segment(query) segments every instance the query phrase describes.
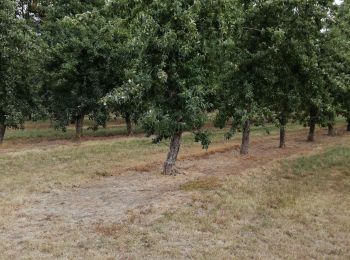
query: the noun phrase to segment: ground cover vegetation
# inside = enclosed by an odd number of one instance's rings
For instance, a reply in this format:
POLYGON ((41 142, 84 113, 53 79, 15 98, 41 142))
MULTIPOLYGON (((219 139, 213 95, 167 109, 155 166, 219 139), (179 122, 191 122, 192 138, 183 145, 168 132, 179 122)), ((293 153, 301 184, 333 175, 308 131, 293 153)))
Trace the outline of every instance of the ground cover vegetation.
POLYGON ((24 1, 4 0, 0 4, 1 53, 0 68, 0 144, 4 140, 6 128, 23 128, 24 121, 29 120, 49 119, 53 128, 69 131, 73 122, 75 129, 75 137, 78 141, 83 135, 84 119, 89 118, 89 128, 96 130, 100 127, 106 128, 111 115, 125 118, 128 134, 132 135, 134 123, 156 143, 170 139, 170 145, 163 169, 164 175, 176 174, 175 166, 184 132, 191 132, 204 149, 208 148, 212 141, 205 127, 209 116, 215 115, 215 126, 225 128, 229 123, 230 129, 224 134, 228 139, 238 132, 242 132, 241 155, 249 154, 250 134, 252 127, 274 124, 280 128, 280 148, 287 146, 286 132, 290 122, 297 122, 309 128, 308 141, 314 142, 316 125, 327 126, 331 136, 335 134, 334 126, 337 116, 345 117, 350 131, 350 2, 346 0, 336 5, 333 0, 278 0, 274 1, 252 0, 144 0, 140 1, 112 0, 75 1, 29 0, 24 1))

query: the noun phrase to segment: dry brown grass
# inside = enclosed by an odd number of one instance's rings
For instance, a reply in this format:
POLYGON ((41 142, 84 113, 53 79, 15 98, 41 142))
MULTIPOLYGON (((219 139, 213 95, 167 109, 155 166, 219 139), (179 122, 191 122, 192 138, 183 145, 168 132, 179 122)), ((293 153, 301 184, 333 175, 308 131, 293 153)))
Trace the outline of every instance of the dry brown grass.
POLYGON ((180 189, 185 191, 189 191, 208 190, 206 191, 211 190, 217 189, 221 186, 221 182, 218 176, 210 176, 208 177, 202 177, 195 179, 197 180, 189 181, 187 182, 181 185, 180 184, 180 189))
POLYGON ((197 190, 191 203, 183 206, 181 210, 166 213, 159 219, 150 223, 144 221, 138 222, 124 226, 123 233, 112 237, 116 244, 124 244, 122 256, 133 259, 139 258, 160 259, 170 258, 177 259, 195 259, 350 259, 350 146, 334 148, 309 157, 299 158, 253 170, 239 176, 227 178, 223 186, 211 187, 211 178, 195 180, 184 185, 184 190, 192 191, 197 190))
MULTIPOLYGON (((226 172, 231 173, 231 177, 212 177, 208 174, 216 175, 216 159, 220 156, 235 157, 236 139, 228 143, 218 137, 209 152, 202 151, 198 145, 189 141, 190 137, 186 135, 180 158, 190 161, 182 164, 193 168, 183 168, 192 171, 189 175, 170 178, 160 177, 155 170, 160 166, 166 154, 167 146, 163 144, 151 145, 148 139, 136 138, 121 140, 98 140, 74 144, 10 150, 0 154, 0 259, 140 259, 191 258, 200 259, 291 258, 332 258, 347 259, 349 255, 350 212, 348 162, 349 154, 336 153, 332 156, 317 155, 315 163, 310 164, 308 159, 290 162, 272 167, 261 168, 232 176, 233 169, 227 167, 226 172), (138 175, 137 188, 143 197, 147 190, 158 189, 160 198, 166 192, 167 196, 156 201, 155 205, 148 205, 145 197, 146 209, 142 208, 128 213, 123 222, 113 222, 114 215, 105 216, 105 222, 91 216, 88 222, 71 220, 69 215, 74 209, 58 216, 52 213, 52 207, 61 208, 56 204, 46 204, 48 213, 36 220, 30 209, 52 194, 51 198, 64 194, 58 202, 72 202, 76 192, 93 188, 99 179, 107 184, 110 179, 120 182, 120 176, 105 178, 131 170, 151 173, 138 175), (204 159, 214 172, 205 172, 210 176, 194 179, 203 169, 196 163, 204 159), (180 190, 161 190, 163 184, 179 183, 186 178, 186 183, 178 186, 180 190), (158 203, 169 204, 173 197, 176 205, 164 213, 158 203), (144 187, 144 180, 152 176, 159 186, 144 187)), ((94 197, 83 197, 82 202, 92 200, 89 210, 97 207, 92 202, 103 202, 105 186, 100 186, 100 193, 94 193, 94 197)), ((265 161, 255 157, 241 162, 239 172, 251 162, 254 166, 265 161)), ((290 150, 295 152, 303 149, 297 147, 304 136, 299 133, 290 150)), ((260 144, 266 141, 275 142, 276 137, 254 137, 260 144)), ((121 188, 120 195, 109 199, 124 200, 125 191, 121 188)), ((133 173, 126 180, 133 188, 133 173)), ((336 142, 349 142, 348 138, 336 142)), ((285 156, 291 155, 286 149, 285 156)))

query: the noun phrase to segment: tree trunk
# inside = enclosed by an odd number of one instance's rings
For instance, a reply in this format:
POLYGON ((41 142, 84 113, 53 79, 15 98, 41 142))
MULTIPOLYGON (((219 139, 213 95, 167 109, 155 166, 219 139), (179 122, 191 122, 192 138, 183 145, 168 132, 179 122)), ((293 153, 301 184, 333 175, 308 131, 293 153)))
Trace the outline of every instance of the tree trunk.
POLYGON ((280 128, 280 143, 279 148, 285 148, 286 146, 286 127, 285 125, 281 125, 280 128))
POLYGON ((310 122, 309 134, 308 137, 308 141, 310 142, 314 142, 315 138, 315 131, 316 125, 314 121, 312 119, 310 122))
POLYGON ((181 142, 182 132, 179 132, 174 134, 171 140, 170 147, 167 157, 167 159, 164 164, 163 169, 163 174, 166 175, 172 175, 173 173, 173 168, 175 165, 180 148, 181 142))
POLYGON ((306 139, 310 142, 314 142, 315 138, 316 121, 317 114, 316 109, 313 109, 313 107, 310 111, 310 117, 309 126, 309 130, 308 139, 306 139))
POLYGON ((0 123, 0 146, 3 142, 6 129, 6 125, 4 123, 0 123))
POLYGON ((281 114, 279 118, 280 128, 280 143, 279 148, 285 148, 286 146, 286 127, 288 120, 286 116, 282 113, 281 114))
POLYGON ((242 143, 240 151, 241 156, 242 155, 247 155, 249 152, 249 146, 250 132, 251 128, 250 130, 251 125, 249 120, 247 120, 244 124, 243 128, 242 143))
POLYGON ((84 119, 84 115, 79 115, 77 116, 76 117, 75 121, 76 135, 76 139, 79 140, 80 140, 83 132, 83 125, 84 119))
POLYGON ((333 123, 329 123, 328 126, 328 136, 335 136, 335 132, 334 125, 333 123))
POLYGON ((131 117, 128 113, 125 118, 127 130, 127 135, 130 136, 133 134, 132 129, 132 124, 131 117))
POLYGON ((347 131, 350 131, 350 119, 347 120, 348 124, 347 127, 347 131))

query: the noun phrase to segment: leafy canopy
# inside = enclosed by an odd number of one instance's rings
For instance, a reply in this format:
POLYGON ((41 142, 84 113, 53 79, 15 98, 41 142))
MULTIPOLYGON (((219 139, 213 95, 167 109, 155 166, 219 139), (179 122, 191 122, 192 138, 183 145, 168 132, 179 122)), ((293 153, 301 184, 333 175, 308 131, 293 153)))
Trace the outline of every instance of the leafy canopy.
POLYGON ((38 36, 24 21, 16 16, 16 6, 13 0, 4 0, 0 2, 0 26, 1 30, 0 45, 0 76, 1 80, 0 85, 0 123, 8 127, 12 127, 17 128, 22 126, 25 119, 33 114, 37 109, 38 94, 39 85, 38 76, 40 51, 38 39, 37 41, 38 36))

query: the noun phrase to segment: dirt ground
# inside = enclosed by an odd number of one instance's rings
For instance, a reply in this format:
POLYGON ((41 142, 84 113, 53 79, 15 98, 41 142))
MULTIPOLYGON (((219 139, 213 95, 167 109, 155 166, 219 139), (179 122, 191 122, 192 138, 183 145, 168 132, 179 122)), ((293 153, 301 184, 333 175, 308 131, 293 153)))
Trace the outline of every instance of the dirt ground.
POLYGON ((224 149, 216 153, 210 153, 188 157, 183 154, 177 166, 181 174, 172 178, 159 175, 161 164, 145 167, 145 171, 129 171, 117 176, 104 177, 99 180, 92 180, 89 184, 71 188, 54 189, 39 193, 33 194, 26 199, 25 207, 21 207, 15 210, 15 216, 11 224, 0 229, 0 248, 2 252, 0 258, 4 259, 15 258, 37 259, 56 258, 71 258, 61 252, 66 244, 59 241, 69 241, 76 252, 80 250, 86 250, 85 245, 91 243, 96 238, 94 228, 102 223, 119 223, 140 214, 147 215, 154 218, 169 210, 175 211, 191 200, 191 194, 182 192, 179 187, 189 181, 208 176, 214 176, 221 179, 228 175, 239 175, 250 169, 266 166, 281 159, 313 153, 335 143, 339 144, 350 143, 350 135, 344 132, 335 137, 327 137, 324 131, 319 131, 315 143, 309 143, 305 141, 306 131, 298 131, 288 136, 286 149, 277 148, 278 136, 259 137, 251 142, 250 155, 245 157, 239 156, 239 142, 230 149, 224 149), (56 246, 62 244, 62 248, 56 246))

